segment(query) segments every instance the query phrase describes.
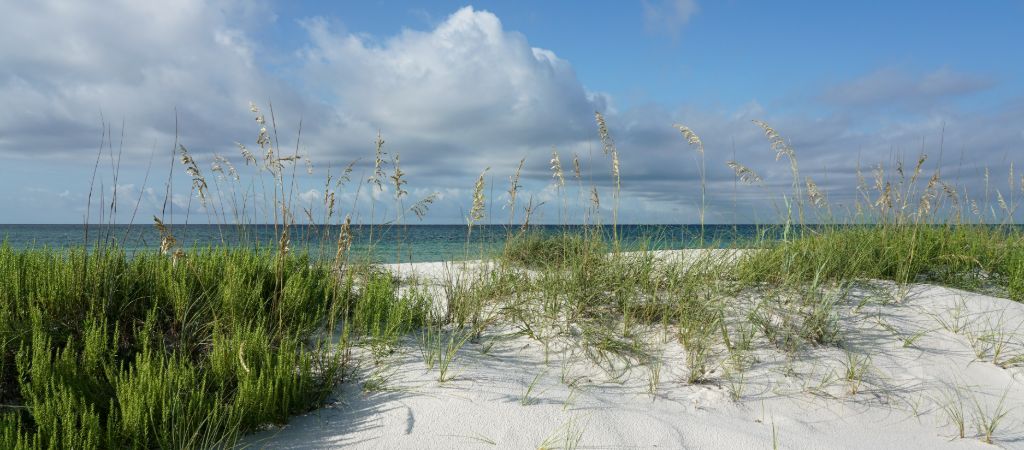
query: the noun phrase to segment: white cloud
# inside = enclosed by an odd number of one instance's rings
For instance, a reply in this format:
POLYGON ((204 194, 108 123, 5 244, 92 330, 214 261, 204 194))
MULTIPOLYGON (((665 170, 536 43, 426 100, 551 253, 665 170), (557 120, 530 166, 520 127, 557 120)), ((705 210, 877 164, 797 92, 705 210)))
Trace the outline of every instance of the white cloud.
POLYGON ((475 168, 459 174, 474 172, 488 160, 507 161, 518 160, 523 150, 580 141, 590 136, 593 111, 605 109, 600 97, 585 92, 570 64, 549 50, 531 47, 523 35, 504 29, 499 19, 491 13, 467 7, 455 12, 431 31, 404 30, 396 36, 379 43, 351 34, 336 33, 321 19, 307 20, 304 25, 311 37, 311 45, 302 52, 306 82, 320 92, 328 92, 337 109, 344 135, 357 134, 364 141, 372 137, 373 129, 383 129, 392 149, 402 152, 404 162, 411 166, 428 162, 447 172, 464 164, 475 168))
POLYGON ((306 207, 313 204, 318 202, 322 202, 322 196, 319 190, 314 189, 310 189, 310 190, 303 192, 298 195, 298 198, 303 207, 306 207))
POLYGON ((54 0, 6 3, 0 21, 4 37, 0 42, 0 96, 7 103, 0 113, 0 153, 16 156, 28 156, 23 149, 32 148, 31 157, 94 155, 100 136, 100 113, 106 120, 119 125, 124 119, 130 145, 126 151, 145 148, 128 156, 147 155, 152 143, 169 146, 174 134, 175 108, 179 114, 182 138, 205 145, 229 145, 246 127, 250 119, 244 108, 249 99, 276 96, 283 104, 296 101, 288 89, 262 73, 255 58, 256 47, 242 28, 270 21, 260 3, 189 0, 162 2, 111 1, 104 3, 54 0))

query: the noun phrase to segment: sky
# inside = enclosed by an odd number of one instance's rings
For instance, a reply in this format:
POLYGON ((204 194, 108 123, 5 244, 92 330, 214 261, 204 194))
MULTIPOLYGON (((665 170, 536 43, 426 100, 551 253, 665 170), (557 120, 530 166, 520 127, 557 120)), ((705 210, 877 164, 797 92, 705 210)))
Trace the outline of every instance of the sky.
POLYGON ((0 218, 0 223, 78 223, 101 220, 100 210, 116 205, 115 222, 148 223, 155 214, 170 222, 223 220, 229 208, 204 210, 174 144, 186 146, 218 200, 249 191, 250 201, 266 204, 268 173, 244 162, 236 143, 259 150, 252 101, 269 117, 272 104, 280 155, 300 154, 304 161, 286 175, 293 209, 321 217, 327 174, 336 181, 344 167, 355 160, 349 183, 336 191, 338 208, 358 221, 417 220, 404 210, 423 197, 437 195, 424 223, 464 223, 471 206, 474 183, 485 168, 486 221, 508 222, 508 180, 524 157, 514 221, 522 221, 524 204, 534 198, 533 222, 582 221, 592 186, 597 188, 606 222, 617 205, 619 223, 697 223, 702 215, 707 223, 758 223, 778 221, 793 187, 789 163, 777 159, 756 119, 770 124, 794 148, 802 186, 811 178, 837 212, 851 209, 858 195, 858 167, 870 185, 878 163, 891 175, 900 161, 911 168, 925 152, 925 179, 935 173, 973 199, 1001 196, 1014 205, 1022 193, 1019 166, 1024 160, 1024 62, 1018 45, 1024 41, 1024 1, 785 2, 674 0, 567 2, 272 1, 176 0, 161 1, 0 1, 0 218), (376 192, 364 182, 373 172, 376 133, 381 132, 388 161, 398 155, 408 194, 397 204, 392 187, 376 192), (594 113, 603 113, 620 158, 621 192, 615 203, 611 162, 602 150, 594 113), (757 172, 764 182, 750 186, 736 182, 731 159, 757 172), (685 124, 703 139, 705 171, 694 147, 673 127, 685 124), (213 172, 214 155, 225 157, 242 174, 239 182, 213 172), (566 171, 566 185, 560 188, 550 169, 553 149, 566 171), (583 179, 577 182, 571 174, 573 155, 578 155, 583 179))

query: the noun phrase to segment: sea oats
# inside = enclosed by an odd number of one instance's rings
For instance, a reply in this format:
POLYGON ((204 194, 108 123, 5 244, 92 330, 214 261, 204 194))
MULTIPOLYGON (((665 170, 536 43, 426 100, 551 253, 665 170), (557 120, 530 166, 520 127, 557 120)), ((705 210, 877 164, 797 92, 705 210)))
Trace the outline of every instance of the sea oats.
MULTIPOLYGON (((281 255, 286 255, 290 250, 290 245, 289 230, 287 226, 285 226, 282 231, 278 243, 278 250, 281 255)), ((287 219, 284 221, 287 222, 287 219)))
POLYGON ((740 164, 735 161, 727 161, 727 166, 731 168, 740 181, 747 184, 761 183, 762 179, 758 174, 751 169, 740 164))
POLYGON ((403 186, 408 182, 402 178, 405 174, 400 168, 400 156, 397 152, 393 158, 392 164, 393 168, 393 173, 390 178, 395 188, 395 199, 400 199, 405 196, 408 192, 404 190, 403 186))
POLYGON ((1014 189, 1014 181, 1015 183, 1014 174, 1014 165, 1012 161, 1011 161, 1009 165, 1008 180, 1009 187, 1009 191, 1012 193, 1014 189))
POLYGON ((955 188, 951 185, 942 181, 939 181, 944 192, 947 198, 948 198, 953 202, 954 206, 959 206, 959 197, 958 193, 955 188))
POLYGON ((703 154, 704 150, 702 141, 697 134, 695 134, 689 127, 679 124, 675 124, 674 128, 678 129, 687 141, 689 145, 694 146, 697 151, 701 154, 703 154))
POLYGON ((200 199, 201 204, 205 207, 207 203, 207 198, 208 186, 206 180, 201 173, 198 165, 188 152, 187 148, 182 145, 179 145, 181 163, 186 167, 186 173, 192 177, 193 187, 197 192, 200 199))
POLYGON ((383 179, 385 178, 384 165, 384 155, 386 154, 383 150, 384 141, 379 130, 378 129, 377 137, 375 141, 375 156, 374 169, 372 175, 367 181, 377 187, 378 191, 383 191, 383 179))
POLYGON ((153 218, 155 226, 160 234, 161 238, 160 249, 161 254, 167 255, 171 249, 177 245, 177 241, 170 231, 158 217, 154 216, 153 218))
POLYGON ((513 175, 509 177, 510 183, 509 191, 507 191, 509 198, 507 206, 512 211, 512 215, 514 216, 515 204, 518 191, 521 186, 519 183, 521 170, 525 162, 525 157, 523 157, 513 175))
POLYGON ((334 267, 336 270, 340 270, 345 256, 351 247, 352 242, 351 227, 351 216, 347 214, 345 220, 340 229, 338 237, 334 262, 334 267))
POLYGON ((524 233, 528 229, 532 215, 536 207, 540 207, 543 203, 543 202, 535 206, 534 207, 533 200, 533 196, 531 195, 527 206, 524 207, 524 219, 519 229, 520 233, 524 233))
POLYGON ((178 262, 185 259, 186 255, 183 249, 179 248, 171 254, 172 260, 172 266, 176 266, 178 262))
POLYGON ((411 206, 410 209, 418 220, 422 221, 425 217, 431 205, 435 202, 440 193, 434 192, 423 198, 411 206))
POLYGON ((235 168, 228 159, 218 154, 214 154, 212 163, 211 164, 211 171, 219 174, 217 179, 223 180, 227 177, 235 181, 239 181, 239 177, 235 168))
POLYGON ((597 188, 595 185, 591 190, 591 203, 595 210, 599 210, 600 208, 600 200, 597 188))
POLYGON ((612 172, 616 187, 617 191, 621 187, 620 164, 617 150, 613 148, 611 153, 612 165, 612 172))
POLYGON ((556 149, 552 148, 552 157, 550 161, 552 173, 552 177, 555 181, 556 187, 564 187, 564 175, 559 155, 556 149))
POLYGON ((253 164, 254 166, 257 162, 255 157, 251 151, 242 143, 237 142, 235 143, 239 148, 240 152, 242 155, 246 165, 253 164))
POLYGON ((880 194, 876 201, 875 200, 874 206, 883 210, 891 209, 893 204, 891 184, 889 182, 885 182, 884 186, 881 190, 880 194))
POLYGON ((222 165, 220 161, 223 158, 216 154, 212 157, 214 158, 211 164, 211 172, 218 173, 221 175, 220 179, 224 179, 223 178, 224 173, 222 165))
POLYGON ((782 136, 774 129, 764 122, 759 120, 753 120, 752 122, 759 126, 764 131, 765 135, 769 141, 772 150, 776 151, 776 160, 779 160, 784 155, 791 159, 795 158, 795 153, 782 136))
POLYGON ((577 181, 581 181, 581 168, 579 159, 579 155, 575 152, 573 152, 573 158, 572 162, 573 166, 574 176, 577 181))
POLYGON ((880 163, 873 171, 874 174, 875 188, 880 194, 884 190, 885 186, 884 178, 884 169, 880 163))
POLYGON ((910 183, 912 186, 920 174, 922 169, 923 164, 927 158, 927 154, 921 153, 919 157, 914 169, 911 179, 910 183))
POLYGON ((930 179, 921 197, 918 210, 918 216, 926 216, 931 212, 933 200, 937 197, 937 193, 939 181, 939 173, 936 171, 930 179))
POLYGON ((815 182, 810 177, 806 177, 806 183, 808 191, 808 197, 812 205, 819 208, 825 206, 826 202, 824 196, 818 188, 815 182))
POLYGON ((483 193, 485 185, 485 176, 489 169, 489 167, 483 170, 475 182, 472 197, 472 206, 467 220, 470 227, 477 222, 484 218, 485 198, 483 193))
POLYGON ((354 169, 354 165, 360 160, 357 159, 350 162, 345 168, 342 173, 338 178, 335 184, 336 188, 340 189, 346 183, 350 181, 350 176, 354 169))
POLYGON ((331 191, 329 192, 325 191, 325 198, 324 202, 328 212, 328 217, 333 217, 334 213, 335 203, 336 199, 335 196, 335 192, 331 191))
POLYGON ((603 151, 605 155, 611 154, 615 148, 614 142, 609 132, 607 125, 603 116, 600 112, 595 112, 595 117, 598 127, 599 137, 603 147, 603 151))

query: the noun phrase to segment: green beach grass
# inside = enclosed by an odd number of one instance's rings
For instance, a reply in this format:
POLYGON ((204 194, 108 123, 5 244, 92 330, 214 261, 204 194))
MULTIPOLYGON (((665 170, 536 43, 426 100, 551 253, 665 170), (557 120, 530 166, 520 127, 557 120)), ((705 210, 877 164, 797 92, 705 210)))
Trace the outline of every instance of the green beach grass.
MULTIPOLYGON (((322 225, 342 225, 334 249, 316 249, 334 257, 314 258, 290 247, 290 224, 295 224, 293 170, 303 157, 277 149, 275 134, 254 106, 260 127, 255 154, 240 144, 244 164, 264 167, 250 185, 239 182, 235 168, 221 156, 217 167, 236 181, 209 185, 195 160, 181 146, 180 161, 193 179, 190 198, 200 198, 220 225, 247 223, 257 185, 272 207, 278 245, 267 248, 186 248, 173 236, 173 228, 156 219, 163 238, 159 249, 129 257, 112 241, 91 248, 0 249, 0 448, 193 448, 234 447, 242 436, 330 403, 337 385, 355 380, 360 368, 379 367, 405 338, 417 341, 427 370, 436 371, 439 384, 458 377, 458 349, 481 340, 488 329, 508 328, 541 344, 546 352, 569 349, 616 380, 632 367, 647 371, 653 396, 660 385, 661 344, 675 340, 685 349, 686 383, 728 383, 736 398, 742 397, 743 373, 752 365, 752 342, 761 338, 795 359, 805 347, 845 347, 836 307, 848 298, 853 286, 886 279, 900 286, 927 282, 1024 301, 1024 234, 1012 224, 1015 185, 993 205, 979 205, 938 175, 922 176, 924 155, 908 176, 900 166, 892 178, 877 170, 875 188, 862 183, 858 202, 845 214, 834 214, 812 180, 800 177, 795 152, 775 130, 760 121, 771 148, 790 164, 793 189, 776 229, 783 239, 761 238, 732 249, 712 242, 681 255, 623 247, 618 235, 606 236, 597 229, 551 235, 535 234, 509 220, 509 236, 501 252, 465 250, 482 263, 461 269, 441 287, 442 300, 415 279, 401 279, 350 254, 349 217, 335 209, 335 194, 353 170, 327 176, 322 225)), ((410 201, 397 155, 388 162, 379 136, 373 174, 361 187, 375 190, 389 182, 398 215, 384 219, 400 226, 408 216, 422 217, 436 196, 410 201)), ((598 134, 609 163, 613 231, 616 224, 621 182, 618 154, 604 118, 597 116, 598 134)), ((864 376, 865 357, 850 354, 844 378, 855 395, 864 376)), ((468 219, 469 230, 484 217, 484 172, 477 181, 468 219)), ((591 185, 589 203, 580 206, 589 224, 601 224, 601 194, 591 185)), ((679 125, 682 151, 705 151, 698 135, 679 125)), ((732 161, 738 182, 757 183, 760 176, 732 161)), ((564 187, 567 178, 556 152, 552 160, 554 181, 564 187)), ((517 209, 518 169, 509 189, 509 207, 517 209)), ((1013 365, 1022 355, 992 355, 995 365, 1013 365)), ((576 157, 568 180, 585 186, 576 157)), ((366 389, 386 389, 386 377, 379 375, 366 389)), ((987 421, 984 436, 990 440, 999 422, 987 421)), ((522 405, 531 403, 532 383, 521 396, 522 405)), ((706 182, 701 181, 702 219, 706 182)))

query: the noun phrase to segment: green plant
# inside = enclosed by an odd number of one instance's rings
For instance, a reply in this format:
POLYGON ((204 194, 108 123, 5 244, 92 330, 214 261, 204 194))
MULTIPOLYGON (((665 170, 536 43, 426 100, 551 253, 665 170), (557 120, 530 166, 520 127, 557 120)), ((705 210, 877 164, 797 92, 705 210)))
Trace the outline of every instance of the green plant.
POLYGON ((846 358, 843 364, 843 376, 849 387, 850 394, 855 395, 858 393, 870 368, 870 358, 866 355, 856 355, 850 352, 846 352, 846 358))
POLYGON ((976 397, 973 398, 974 410, 974 417, 975 425, 983 442, 992 444, 994 435, 1009 412, 1005 402, 1008 390, 1003 393, 994 409, 990 409, 983 407, 976 397))
POLYGON ((520 404, 523 406, 527 406, 535 403, 537 399, 531 396, 535 389, 538 382, 542 376, 546 374, 546 370, 537 374, 528 385, 520 399, 520 404))
POLYGON ((944 398, 939 403, 941 410, 945 414, 947 419, 956 429, 958 437, 962 439, 965 435, 966 425, 963 395, 959 386, 953 386, 944 393, 944 398))

